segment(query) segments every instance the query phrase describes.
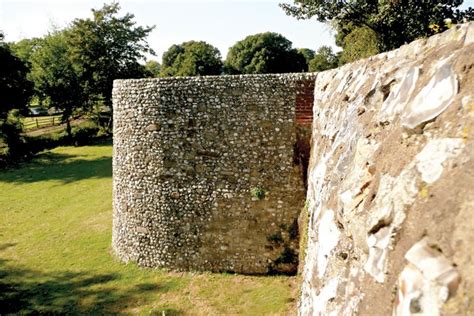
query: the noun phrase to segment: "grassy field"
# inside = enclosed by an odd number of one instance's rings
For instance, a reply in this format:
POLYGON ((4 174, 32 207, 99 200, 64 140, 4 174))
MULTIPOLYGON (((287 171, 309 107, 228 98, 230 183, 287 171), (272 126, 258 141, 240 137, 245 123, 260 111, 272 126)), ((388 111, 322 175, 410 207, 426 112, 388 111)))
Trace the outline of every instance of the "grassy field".
POLYGON ((17 313, 120 314, 167 315, 294 315, 294 278, 282 276, 272 277, 256 277, 222 274, 198 273, 171 273, 161 270, 147 270, 117 262, 111 254, 111 144, 81 147, 62 147, 41 154, 33 161, 17 169, 0 172, 0 314, 17 313))

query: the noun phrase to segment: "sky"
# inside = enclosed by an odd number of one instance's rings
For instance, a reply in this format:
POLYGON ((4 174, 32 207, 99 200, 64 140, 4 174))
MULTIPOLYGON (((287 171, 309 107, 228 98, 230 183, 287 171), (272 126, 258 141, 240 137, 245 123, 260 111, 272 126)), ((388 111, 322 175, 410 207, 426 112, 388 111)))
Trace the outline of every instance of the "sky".
MULTIPOLYGON (((148 42, 158 55, 152 59, 161 60, 161 55, 173 44, 177 44, 191 40, 203 40, 217 47, 225 59, 229 47, 249 35, 269 31, 280 33, 293 42, 293 46, 298 48, 307 47, 315 50, 322 45, 328 45, 335 48, 334 35, 329 26, 313 20, 298 20, 285 14, 278 4, 290 0, 208 0, 204 1, 178 0, 123 0, 118 2, 122 8, 121 14, 128 12, 134 14, 137 25, 146 26, 156 25, 148 38, 148 42)), ((61 28, 67 26, 74 18, 86 18, 92 16, 90 8, 101 8, 105 0, 0 0, 0 30, 5 31, 5 41, 17 41, 23 38, 41 37, 55 26, 61 28)))
MULTIPOLYGON (((128 12, 134 14, 137 25, 146 26, 156 25, 148 38, 148 42, 158 55, 152 58, 161 62, 161 55, 173 44, 177 44, 191 40, 203 40, 217 47, 225 59, 229 47, 249 35, 269 31, 280 33, 294 43, 292 47, 317 49, 324 44, 336 48, 334 41, 334 33, 328 25, 320 23, 314 20, 298 20, 285 14, 283 10, 277 4, 281 2, 293 2, 289 0, 151 0, 119 0, 122 9, 121 14, 128 12)), ((56 26, 60 28, 67 26, 73 19, 91 17, 91 8, 100 9, 106 0, 0 0, 0 29, 5 32, 6 41, 17 41, 23 38, 41 37, 56 26)), ((465 0, 463 7, 474 6, 474 0, 465 0)))

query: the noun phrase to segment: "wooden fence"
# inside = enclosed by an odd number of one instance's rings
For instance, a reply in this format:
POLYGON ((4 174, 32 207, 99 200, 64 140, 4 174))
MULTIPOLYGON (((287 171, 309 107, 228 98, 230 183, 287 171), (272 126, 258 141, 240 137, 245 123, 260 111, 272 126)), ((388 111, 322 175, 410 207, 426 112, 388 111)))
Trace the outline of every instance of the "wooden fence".
POLYGON ((57 115, 59 116, 54 116, 32 117, 28 117, 24 118, 23 122, 23 126, 25 130, 40 128, 44 127, 48 127, 61 124, 61 116, 57 115))

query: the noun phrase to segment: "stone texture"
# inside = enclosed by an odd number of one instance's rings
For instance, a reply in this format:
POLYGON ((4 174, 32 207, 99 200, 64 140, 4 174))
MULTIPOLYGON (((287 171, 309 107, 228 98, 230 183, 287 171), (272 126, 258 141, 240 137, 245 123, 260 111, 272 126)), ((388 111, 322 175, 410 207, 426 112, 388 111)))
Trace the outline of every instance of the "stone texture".
POLYGON ((308 172, 308 202, 310 215, 307 247, 299 309, 300 315, 467 315, 474 314, 474 282, 472 249, 474 237, 474 69, 474 45, 472 38, 473 23, 455 27, 444 33, 406 45, 397 50, 318 74, 316 79, 310 165, 308 172))
POLYGON ((136 262, 142 266, 190 270, 228 271, 244 273, 295 272, 295 256, 298 252, 297 217, 304 203, 305 182, 307 176, 308 234, 299 305, 300 315, 474 315, 474 275, 472 251, 474 240, 474 67, 474 23, 455 26, 446 32, 340 68, 316 74, 262 75, 115 81, 114 86, 114 197, 113 248, 120 260, 136 262))
POLYGON ((113 206, 114 210, 113 231, 113 248, 117 256, 124 262, 132 261, 146 267, 165 267, 178 270, 228 271, 253 274, 277 273, 296 273, 298 249, 298 234, 297 219, 305 199, 305 178, 309 154, 309 142, 315 74, 288 74, 279 75, 226 76, 115 81, 113 93, 114 111, 113 206))

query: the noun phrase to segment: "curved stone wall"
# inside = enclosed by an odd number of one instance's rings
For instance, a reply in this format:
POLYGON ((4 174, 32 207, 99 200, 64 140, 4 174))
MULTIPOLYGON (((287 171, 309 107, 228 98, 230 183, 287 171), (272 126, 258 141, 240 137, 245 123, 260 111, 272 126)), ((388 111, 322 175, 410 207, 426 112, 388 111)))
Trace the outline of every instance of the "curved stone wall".
POLYGON ((474 243, 474 133, 474 23, 456 26, 444 33, 406 45, 397 50, 318 74, 235 76, 116 81, 114 85, 114 199, 113 248, 120 259, 145 266, 247 273, 295 272, 298 234, 297 218, 306 198, 304 185, 308 155, 308 123, 311 119, 311 101, 314 97, 311 151, 308 173, 307 203, 309 218, 307 243, 299 311, 300 315, 461 315, 474 310, 474 276, 471 247, 474 243))
POLYGON ((301 151, 305 142, 305 124, 311 121, 311 107, 313 102, 314 74, 230 76, 133 80, 118 80, 114 82, 113 99, 114 104, 113 217, 113 248, 118 257, 125 262, 132 261, 142 266, 192 270, 231 271, 242 273, 294 273, 297 265, 298 243, 297 218, 305 200, 304 177, 308 154, 301 151))

